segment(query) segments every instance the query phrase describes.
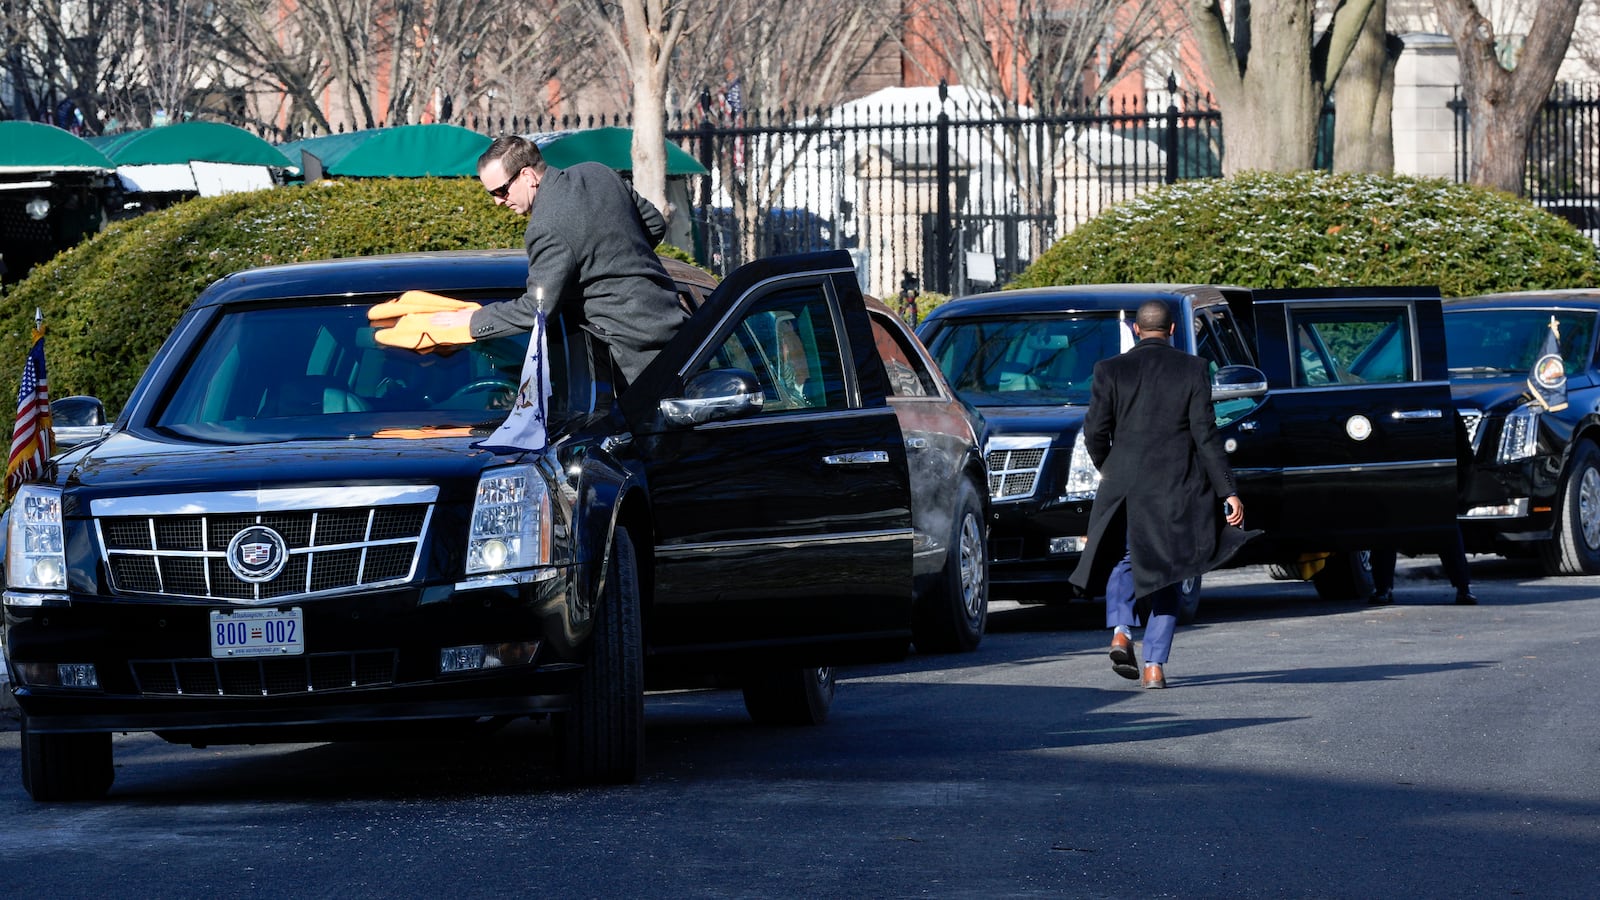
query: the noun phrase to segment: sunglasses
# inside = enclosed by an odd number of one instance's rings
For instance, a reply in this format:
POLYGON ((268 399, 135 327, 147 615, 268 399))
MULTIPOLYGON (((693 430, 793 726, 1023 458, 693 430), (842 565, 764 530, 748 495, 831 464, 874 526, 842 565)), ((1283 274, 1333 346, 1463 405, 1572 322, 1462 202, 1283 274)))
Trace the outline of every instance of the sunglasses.
POLYGON ((490 189, 488 192, 495 200, 502 200, 506 198, 510 189, 514 183, 520 176, 522 170, 520 168, 516 173, 510 176, 506 182, 497 188, 490 189))

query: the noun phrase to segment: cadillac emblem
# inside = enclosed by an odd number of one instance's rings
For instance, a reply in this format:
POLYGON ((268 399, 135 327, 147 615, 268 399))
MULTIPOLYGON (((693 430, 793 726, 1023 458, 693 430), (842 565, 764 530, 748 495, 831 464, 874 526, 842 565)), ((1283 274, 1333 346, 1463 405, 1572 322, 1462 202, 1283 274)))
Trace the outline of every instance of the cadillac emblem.
POLYGON ((285 540, 274 530, 266 526, 257 525, 246 528, 237 533, 229 543, 226 553, 226 560, 230 569, 237 577, 246 582, 259 583, 270 581, 280 573, 288 559, 288 550, 285 540))

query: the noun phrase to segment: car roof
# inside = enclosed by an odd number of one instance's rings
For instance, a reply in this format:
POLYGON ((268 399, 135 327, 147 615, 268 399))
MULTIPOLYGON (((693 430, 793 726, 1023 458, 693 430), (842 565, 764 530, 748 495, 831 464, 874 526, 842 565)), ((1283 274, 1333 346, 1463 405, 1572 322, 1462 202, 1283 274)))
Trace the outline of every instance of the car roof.
POLYGON ((1092 284, 1053 286, 1003 290, 967 296, 947 302, 929 314, 929 319, 976 315, 987 316, 1106 309, 1125 309, 1149 299, 1163 299, 1176 303, 1185 298, 1224 300, 1227 291, 1243 290, 1212 285, 1152 284, 1092 284))
MULTIPOLYGON (((449 294, 453 291, 521 291, 526 285, 528 261, 525 251, 514 249, 488 250, 432 251, 342 258, 260 267, 229 274, 210 285, 193 304, 202 307, 278 298, 397 293, 412 289, 449 294)), ((667 257, 661 260, 675 282, 696 284, 708 292, 716 286, 716 278, 698 268, 667 257)))
POLYGON ((1442 301, 1445 312, 1480 309, 1525 307, 1530 308, 1568 308, 1600 311, 1600 289, 1552 289, 1490 294, 1458 298, 1449 298, 1442 301))

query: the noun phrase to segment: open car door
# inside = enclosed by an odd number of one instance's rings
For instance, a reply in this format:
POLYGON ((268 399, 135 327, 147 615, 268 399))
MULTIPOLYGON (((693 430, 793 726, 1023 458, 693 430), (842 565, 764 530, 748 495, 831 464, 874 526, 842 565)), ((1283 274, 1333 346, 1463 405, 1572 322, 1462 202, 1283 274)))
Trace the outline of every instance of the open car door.
POLYGON ((886 401, 886 378, 848 253, 836 252, 765 260, 742 267, 724 281, 620 400, 649 484, 656 530, 654 604, 647 616, 650 652, 712 659, 742 654, 765 664, 824 665, 856 660, 893 658, 906 652, 912 597, 913 536, 906 451, 895 412, 886 401))
POLYGON ((1442 316, 1437 292, 1430 289, 1345 289, 1337 291, 1255 292, 1253 314, 1260 367, 1268 377, 1269 391, 1257 407, 1230 420, 1220 429, 1236 469, 1276 473, 1277 499, 1264 509, 1257 498, 1247 500, 1253 523, 1267 529, 1267 541, 1278 545, 1350 551, 1388 545, 1404 551, 1436 551, 1455 527, 1457 496, 1454 408, 1449 398, 1442 316))

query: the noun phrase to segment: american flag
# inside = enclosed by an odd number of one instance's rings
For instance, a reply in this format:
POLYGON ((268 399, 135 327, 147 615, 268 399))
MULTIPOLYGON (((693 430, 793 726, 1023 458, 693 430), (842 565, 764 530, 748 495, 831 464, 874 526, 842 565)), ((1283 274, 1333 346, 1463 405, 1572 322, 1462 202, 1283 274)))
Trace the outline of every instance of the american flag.
POLYGON ((24 483, 38 475, 54 448, 49 392, 45 366, 44 331, 41 319, 36 318, 34 342, 24 367, 17 399, 17 409, 6 473, 5 494, 8 499, 24 483))
MULTIPOLYGON (((744 108, 742 94, 742 78, 735 78, 726 88, 724 94, 724 106, 729 118, 729 124, 736 128, 742 128, 744 124, 744 108)), ((742 166, 744 162, 745 149, 743 135, 734 137, 733 144, 733 158, 736 166, 742 166)))

